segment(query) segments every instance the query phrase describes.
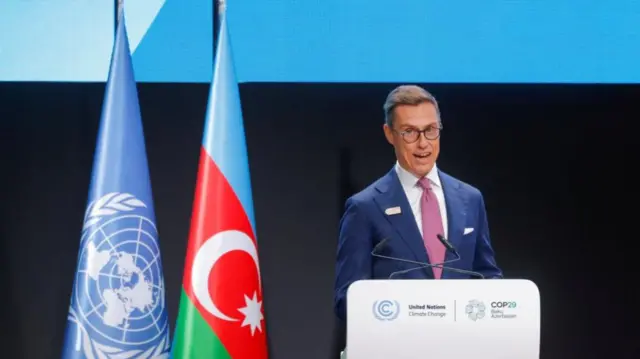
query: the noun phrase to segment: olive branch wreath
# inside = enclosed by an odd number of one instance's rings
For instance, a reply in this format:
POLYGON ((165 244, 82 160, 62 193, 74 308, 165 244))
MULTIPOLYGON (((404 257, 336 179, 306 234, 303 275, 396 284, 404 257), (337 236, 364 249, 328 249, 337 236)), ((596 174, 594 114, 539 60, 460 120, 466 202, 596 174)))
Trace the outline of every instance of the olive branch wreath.
POLYGON ((146 208, 147 206, 141 201, 134 196, 128 193, 112 192, 102 196, 97 200, 90 203, 85 212, 83 227, 83 231, 87 229, 91 226, 98 223, 103 217, 113 215, 122 212, 127 212, 135 210, 137 208, 146 208))

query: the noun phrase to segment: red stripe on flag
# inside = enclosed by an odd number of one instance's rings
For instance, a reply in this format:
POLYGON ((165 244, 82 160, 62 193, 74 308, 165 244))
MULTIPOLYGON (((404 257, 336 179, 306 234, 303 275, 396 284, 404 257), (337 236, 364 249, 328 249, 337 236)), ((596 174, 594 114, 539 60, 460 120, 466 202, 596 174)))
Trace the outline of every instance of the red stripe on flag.
POLYGON ((251 256, 244 251, 233 251, 221 256, 208 275, 209 292, 215 306, 226 316, 236 319, 238 321, 227 321, 212 315, 198 299, 192 287, 192 267, 195 255, 205 242, 218 233, 230 230, 236 230, 245 233, 256 244, 255 236, 248 217, 231 186, 204 148, 201 148, 199 169, 186 258, 183 282, 185 291, 205 320, 220 339, 233 359, 260 359, 267 358, 266 329, 264 320, 260 320, 260 329, 253 328, 249 325, 242 326, 245 322, 245 316, 239 309, 247 306, 246 297, 252 298, 256 292, 258 301, 262 302, 262 291, 259 284, 258 270, 251 256))

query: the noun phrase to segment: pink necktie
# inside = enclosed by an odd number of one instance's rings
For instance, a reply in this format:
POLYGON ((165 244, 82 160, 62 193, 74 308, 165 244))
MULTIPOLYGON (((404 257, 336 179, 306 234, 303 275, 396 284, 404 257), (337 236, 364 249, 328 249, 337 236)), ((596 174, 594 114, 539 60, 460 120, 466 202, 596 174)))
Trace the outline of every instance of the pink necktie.
MULTIPOLYGON (((423 178, 418 181, 419 186, 423 188, 423 193, 421 199, 422 229, 423 235, 423 239, 431 264, 440 263, 444 261, 446 249, 436 236, 439 234, 444 235, 442 220, 437 198, 433 192, 428 178, 423 178)), ((442 268, 433 268, 434 274, 436 279, 441 279, 442 268)))

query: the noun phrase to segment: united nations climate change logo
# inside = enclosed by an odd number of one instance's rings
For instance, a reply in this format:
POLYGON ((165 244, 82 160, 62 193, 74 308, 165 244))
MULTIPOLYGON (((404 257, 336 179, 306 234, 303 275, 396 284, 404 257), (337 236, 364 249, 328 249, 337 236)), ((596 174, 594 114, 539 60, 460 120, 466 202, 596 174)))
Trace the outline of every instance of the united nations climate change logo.
POLYGON ((164 282, 157 239, 157 231, 152 219, 145 217, 147 204, 130 194, 117 192, 106 194, 88 206, 85 216, 77 271, 68 319, 76 325, 75 350, 82 351, 87 359, 120 358, 169 358, 169 337, 168 320, 165 308, 164 282))
POLYGON ((477 300, 473 299, 475 300, 470 300, 466 307, 465 308, 465 313, 467 314, 468 318, 474 321, 484 318, 485 314, 485 309, 486 311, 485 304, 481 301, 477 300))
POLYGON ((397 318, 400 311, 400 307, 398 302, 394 300, 381 300, 379 301, 375 301, 373 305, 373 313, 376 318, 380 320, 387 321, 393 320, 397 318))

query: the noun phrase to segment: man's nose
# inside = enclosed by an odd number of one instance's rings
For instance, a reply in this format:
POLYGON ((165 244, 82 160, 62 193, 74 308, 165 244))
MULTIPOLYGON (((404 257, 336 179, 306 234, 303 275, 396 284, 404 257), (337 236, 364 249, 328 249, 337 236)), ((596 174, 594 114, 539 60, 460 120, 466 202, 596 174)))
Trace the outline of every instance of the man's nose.
POLYGON ((420 133, 419 136, 418 140, 418 144, 421 148, 425 148, 429 146, 430 142, 429 141, 426 137, 426 134, 424 133, 420 133))

